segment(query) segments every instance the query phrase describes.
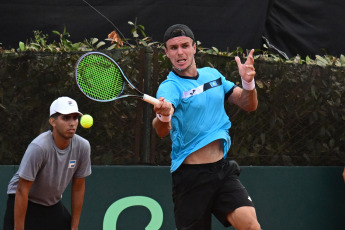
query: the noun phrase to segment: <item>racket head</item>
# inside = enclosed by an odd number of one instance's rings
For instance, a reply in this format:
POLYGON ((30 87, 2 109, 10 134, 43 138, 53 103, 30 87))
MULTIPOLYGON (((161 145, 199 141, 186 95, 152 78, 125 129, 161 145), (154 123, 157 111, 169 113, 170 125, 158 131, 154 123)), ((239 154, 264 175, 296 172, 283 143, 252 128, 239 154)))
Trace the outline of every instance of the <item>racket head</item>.
POLYGON ((100 102, 106 102, 116 100, 120 96, 124 89, 125 81, 124 74, 118 64, 111 58, 105 54, 100 52, 88 52, 80 57, 76 65, 75 70, 75 77, 77 84, 79 88, 85 96, 92 100, 100 102))

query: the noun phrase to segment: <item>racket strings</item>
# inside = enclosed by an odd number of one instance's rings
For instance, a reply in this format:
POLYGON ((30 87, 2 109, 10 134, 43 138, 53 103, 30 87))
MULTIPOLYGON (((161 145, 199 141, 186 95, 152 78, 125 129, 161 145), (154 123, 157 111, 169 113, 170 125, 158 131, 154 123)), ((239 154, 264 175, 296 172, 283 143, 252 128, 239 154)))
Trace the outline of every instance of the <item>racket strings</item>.
POLYGON ((117 65, 107 58, 105 56, 92 54, 84 57, 80 62, 77 69, 77 73, 78 83, 80 87, 86 95, 94 99, 104 101, 111 100, 121 94, 123 90, 124 83, 121 70, 119 69, 117 65))

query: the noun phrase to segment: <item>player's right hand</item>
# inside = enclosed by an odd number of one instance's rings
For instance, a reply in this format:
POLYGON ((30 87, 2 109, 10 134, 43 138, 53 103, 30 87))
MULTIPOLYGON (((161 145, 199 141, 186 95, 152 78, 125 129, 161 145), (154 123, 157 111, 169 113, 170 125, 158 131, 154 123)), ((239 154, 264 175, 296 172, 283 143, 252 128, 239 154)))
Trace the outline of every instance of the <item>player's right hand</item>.
POLYGON ((169 116, 173 114, 174 110, 172 104, 164 99, 165 98, 162 97, 158 98, 159 102, 154 107, 154 111, 158 114, 160 114, 164 116, 169 116))

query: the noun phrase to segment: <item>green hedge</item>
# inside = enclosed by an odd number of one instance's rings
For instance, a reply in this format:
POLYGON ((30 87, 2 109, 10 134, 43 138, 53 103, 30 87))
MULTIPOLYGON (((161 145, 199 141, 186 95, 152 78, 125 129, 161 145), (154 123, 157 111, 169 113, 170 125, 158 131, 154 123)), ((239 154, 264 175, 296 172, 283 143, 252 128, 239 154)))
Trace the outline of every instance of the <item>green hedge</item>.
MULTIPOLYGON (((92 145, 92 164, 140 164, 169 165, 171 144, 169 136, 160 140, 153 131, 148 128, 153 117, 152 106, 146 103, 131 99, 126 99, 105 103, 94 102, 84 97, 77 88, 74 78, 74 65, 83 52, 67 53, 2 53, 0 60, 0 113, 1 119, 0 142, 0 164, 19 164, 27 146, 39 133, 48 129, 49 106, 55 98, 65 95, 77 99, 81 112, 91 114, 94 118, 94 126, 89 129, 78 128, 77 133, 87 138, 92 145), (145 152, 149 151, 149 157, 145 152)), ((343 165, 345 157, 345 133, 344 129, 345 111, 343 94, 345 90, 345 68, 330 66, 322 67, 314 65, 271 62, 256 57, 255 67, 259 104, 257 111, 250 113, 245 112, 232 105, 226 105, 232 124, 230 132, 232 139, 232 146, 229 153, 229 158, 235 159, 242 165, 343 165)), ((114 50, 105 52, 117 60, 127 76, 141 89, 154 96, 160 82, 164 80, 170 68, 169 61, 160 49, 145 49, 114 50), (151 82, 148 87, 145 83, 151 82)), ((202 53, 197 53, 197 65, 216 67, 230 80, 240 84, 237 67, 233 57, 216 56, 202 53)))

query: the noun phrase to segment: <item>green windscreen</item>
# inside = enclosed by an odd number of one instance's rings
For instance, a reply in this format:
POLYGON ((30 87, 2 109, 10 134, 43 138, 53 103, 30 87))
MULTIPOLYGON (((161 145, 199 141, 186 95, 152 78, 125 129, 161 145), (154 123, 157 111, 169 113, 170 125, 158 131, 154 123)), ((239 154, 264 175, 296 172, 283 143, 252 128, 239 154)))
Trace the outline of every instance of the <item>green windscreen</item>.
POLYGON ((122 72, 116 64, 111 60, 107 57, 100 54, 95 53, 84 56, 78 64, 76 72, 76 76, 78 85, 85 95, 94 100, 101 101, 108 101, 112 100, 118 96, 122 91, 124 82, 123 79, 122 72))

